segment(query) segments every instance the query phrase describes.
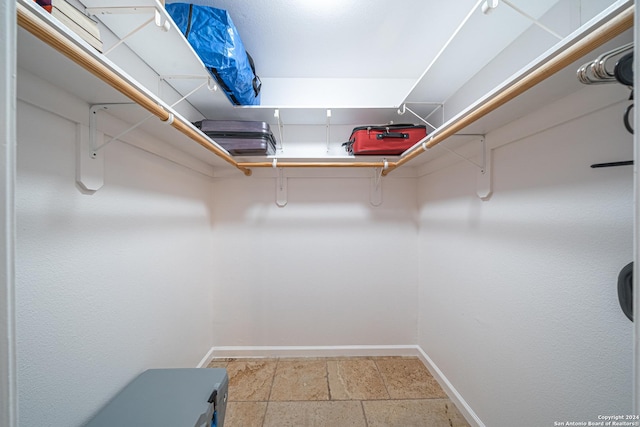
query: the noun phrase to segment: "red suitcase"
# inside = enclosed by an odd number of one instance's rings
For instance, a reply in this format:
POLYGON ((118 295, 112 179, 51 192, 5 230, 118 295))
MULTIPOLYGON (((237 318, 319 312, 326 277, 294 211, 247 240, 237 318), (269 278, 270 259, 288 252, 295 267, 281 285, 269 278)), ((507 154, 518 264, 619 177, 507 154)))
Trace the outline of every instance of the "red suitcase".
POLYGON ((354 128, 350 137, 349 142, 345 144, 350 153, 356 155, 400 155, 409 148, 422 139, 426 137, 427 134, 425 125, 401 124, 389 124, 391 125, 362 126, 354 128))

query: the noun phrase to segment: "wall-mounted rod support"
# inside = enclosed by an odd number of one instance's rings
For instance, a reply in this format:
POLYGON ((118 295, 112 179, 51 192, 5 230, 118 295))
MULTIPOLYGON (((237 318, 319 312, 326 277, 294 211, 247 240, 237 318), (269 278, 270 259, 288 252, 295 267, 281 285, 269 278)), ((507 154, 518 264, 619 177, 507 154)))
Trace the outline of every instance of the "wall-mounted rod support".
POLYGON ((330 109, 327 109, 326 112, 326 152, 329 153, 330 151, 330 136, 331 118, 331 114, 332 114, 330 109))
POLYGON ((283 168, 277 168, 276 187, 276 198, 275 202, 277 206, 282 208, 286 206, 288 202, 288 196, 287 183, 288 179, 285 177, 283 168))
POLYGON ((442 125, 432 136, 428 138, 425 145, 418 144, 411 149, 397 162, 390 166, 389 170, 383 172, 383 176, 423 153, 428 149, 442 142, 491 112, 583 57, 590 52, 632 27, 634 19, 634 5, 623 10, 610 20, 602 23, 598 27, 588 29, 589 33, 585 35, 566 48, 560 48, 529 73, 523 73, 511 80, 507 81, 497 89, 442 125))
MULTIPOLYGON (((120 75, 55 29, 45 23, 26 7, 18 3, 17 8, 18 25, 64 55, 77 64, 105 82, 156 116, 163 121, 168 121, 170 113, 154 99, 140 90, 120 75)), ((240 166, 227 152, 212 142, 203 134, 194 128, 193 125, 176 116, 171 126, 230 164, 239 169, 247 176, 251 175, 251 170, 240 166)))
POLYGON ((382 192, 382 171, 388 167, 388 163, 385 158, 384 161, 385 167, 374 169, 370 184, 370 203, 372 206, 377 207, 381 205, 383 201, 382 192))

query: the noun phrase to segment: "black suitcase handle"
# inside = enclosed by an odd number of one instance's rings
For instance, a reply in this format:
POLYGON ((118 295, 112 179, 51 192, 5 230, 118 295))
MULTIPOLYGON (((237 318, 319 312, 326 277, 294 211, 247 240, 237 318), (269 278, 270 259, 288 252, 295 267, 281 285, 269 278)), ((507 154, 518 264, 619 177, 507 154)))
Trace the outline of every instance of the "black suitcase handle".
POLYGON ((376 135, 376 139, 381 140, 379 139, 392 138, 407 139, 409 138, 409 134, 407 133, 393 132, 383 132, 385 133, 378 134, 376 135))

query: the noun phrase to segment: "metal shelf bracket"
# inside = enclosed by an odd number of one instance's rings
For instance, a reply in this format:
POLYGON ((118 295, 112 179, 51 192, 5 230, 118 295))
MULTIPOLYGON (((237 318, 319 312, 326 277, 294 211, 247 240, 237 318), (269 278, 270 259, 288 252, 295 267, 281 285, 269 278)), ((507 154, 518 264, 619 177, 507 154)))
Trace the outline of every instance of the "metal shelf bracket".
POLYGON ((491 13, 494 9, 498 7, 500 1, 501 1, 505 4, 524 17, 530 20, 534 24, 559 40, 563 40, 563 37, 543 24, 537 19, 532 16, 523 10, 516 6, 508 0, 486 0, 486 1, 482 3, 481 9, 483 14, 487 15, 491 13))
POLYGON ((329 153, 330 151, 330 129, 331 123, 330 125, 331 118, 331 114, 332 114, 330 109, 327 109, 326 112, 326 152, 329 153))
POLYGON ((274 112, 274 116, 277 120, 277 124, 280 138, 279 139, 279 143, 277 149, 278 151, 282 153, 283 151, 283 126, 280 115, 280 110, 275 108, 274 112))
POLYGON ((481 200, 486 201, 490 199, 493 190, 492 185, 492 155, 491 151, 487 146, 486 141, 484 136, 481 137, 482 161, 483 167, 477 171, 477 184, 476 191, 478 196, 481 200))
POLYGON ((218 89, 217 85, 211 76, 201 75, 158 75, 158 94, 162 95, 161 87, 162 88, 161 82, 166 82, 170 85, 169 80, 205 80, 205 83, 203 83, 198 86, 185 95, 178 101, 172 105, 172 107, 176 105, 184 100, 204 86, 206 85, 208 90, 215 93, 218 89))
POLYGON ((382 184, 382 172, 388 169, 389 165, 387 159, 383 159, 384 166, 380 168, 374 168, 374 174, 370 181, 370 204, 375 207, 379 206, 383 203, 382 184))
POLYGON ((81 190, 89 193, 93 193, 101 188, 104 184, 104 156, 100 153, 95 152, 94 148, 96 143, 104 139, 103 133, 96 130, 94 121, 90 127, 80 124, 76 124, 76 181, 81 190))
POLYGON ((428 126, 435 130, 438 128, 426 120, 437 111, 440 109, 442 113, 442 121, 444 122, 444 103, 428 102, 421 102, 420 104, 436 105, 436 107, 429 115, 424 118, 409 108, 406 103, 402 104, 401 108, 398 109, 397 112, 398 115, 404 115, 408 111, 417 118, 428 126))
MULTIPOLYGON (((476 137, 480 143, 481 157, 481 164, 475 161, 458 153, 442 144, 437 146, 440 147, 477 168, 477 196, 483 200, 488 200, 492 194, 491 169, 492 166, 491 153, 487 147, 485 135, 479 134, 456 134, 459 136, 467 136, 476 137)), ((423 150, 427 150, 428 141, 424 141, 422 145, 423 150)))
MULTIPOLYGON (((101 150, 112 142, 121 138, 126 134, 138 127, 154 115, 150 115, 113 137, 105 141, 104 133, 98 130, 97 122, 98 118, 98 111, 108 110, 110 108, 127 106, 127 107, 139 105, 135 103, 113 103, 109 104, 95 104, 90 106, 89 113, 89 127, 79 124, 77 130, 77 156, 76 179, 78 184, 83 190, 93 192, 102 187, 104 183, 104 157, 101 150)), ((174 120, 174 113, 169 113, 168 119, 162 122, 170 126, 174 120)), ((181 102, 184 98, 178 101, 181 102)))
MULTIPOLYGON (((486 140, 485 135, 463 134, 457 134, 457 136, 473 136, 478 137, 479 142, 481 143, 482 155, 482 163, 480 164, 470 159, 443 145, 437 145, 441 148, 456 156, 465 161, 475 166, 479 169, 481 173, 484 173, 487 167, 486 140)), ((429 149, 428 144, 429 140, 425 140, 427 141, 422 142, 422 148, 425 152, 429 149)))
POLYGON ((113 107, 128 106, 136 106, 136 103, 113 103, 111 104, 95 104, 90 106, 88 146, 89 150, 88 153, 91 158, 98 158, 101 150, 113 141, 119 139, 127 133, 139 126, 152 116, 147 117, 147 118, 106 141, 104 141, 104 133, 97 131, 97 111, 106 110, 113 107))
MULTIPOLYGON (((113 103, 109 104, 95 104, 90 107, 90 147, 92 147, 91 157, 97 156, 99 151, 101 150, 113 141, 121 138, 144 123, 151 118, 156 116, 154 114, 150 114, 143 119, 126 129, 110 139, 102 142, 99 145, 96 138, 97 126, 97 112, 101 110, 107 110, 113 107, 138 105, 135 103, 113 103)), ((205 79, 205 81, 169 106, 173 108, 206 85, 211 90, 217 90, 216 86, 211 87, 211 79, 207 77, 199 77, 205 79)), ((173 124, 174 118, 173 113, 169 113, 169 118, 162 122, 169 125, 173 124)), ((163 80, 170 77, 164 76, 159 78, 163 80)))
POLYGON ((276 185, 276 198, 275 202, 277 206, 282 208, 286 206, 288 202, 287 183, 287 178, 284 174, 284 168, 277 168, 277 159, 273 159, 272 167, 277 170, 276 185))
POLYGON ((136 33, 144 28, 152 22, 163 31, 166 32, 172 27, 170 23, 161 13, 156 7, 148 6, 143 7, 105 7, 89 8, 85 9, 85 12, 92 15, 109 14, 144 14, 151 13, 154 15, 138 27, 131 31, 103 53, 105 56, 136 33))

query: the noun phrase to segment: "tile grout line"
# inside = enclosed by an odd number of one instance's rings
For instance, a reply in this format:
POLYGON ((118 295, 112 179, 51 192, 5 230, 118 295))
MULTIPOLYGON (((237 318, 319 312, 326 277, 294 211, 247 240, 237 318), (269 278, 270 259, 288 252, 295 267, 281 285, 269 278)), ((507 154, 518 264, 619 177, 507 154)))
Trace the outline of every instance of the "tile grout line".
POLYGON ((373 359, 375 367, 379 374, 383 383, 386 392, 389 400, 392 400, 391 394, 388 389, 387 383, 385 377, 382 373, 378 365, 378 361, 375 359, 373 359))
POLYGON ((362 412, 365 424, 365 427, 368 427, 368 421, 364 407, 364 401, 362 400, 360 400, 360 405, 362 412))
POLYGON ((271 396, 273 389, 273 387, 280 360, 279 356, 277 359, 276 357, 276 362, 272 378, 271 383, 270 389, 269 390, 269 394, 267 398, 267 402, 271 401, 271 396))
POLYGON ((328 361, 326 360, 324 361, 325 367, 326 381, 328 393, 328 401, 333 401, 332 396, 329 380, 328 361))
POLYGON ((266 403, 262 419, 261 427, 264 427, 264 425, 266 421, 266 417, 269 406, 269 402, 268 400, 264 403, 266 403))
POLYGON ((271 385, 269 390, 269 394, 267 398, 265 410, 264 415, 262 422, 262 427, 264 427, 264 425, 266 421, 266 417, 271 401, 271 396, 276 375, 280 359, 280 357, 276 358, 276 362, 271 382, 271 385))

